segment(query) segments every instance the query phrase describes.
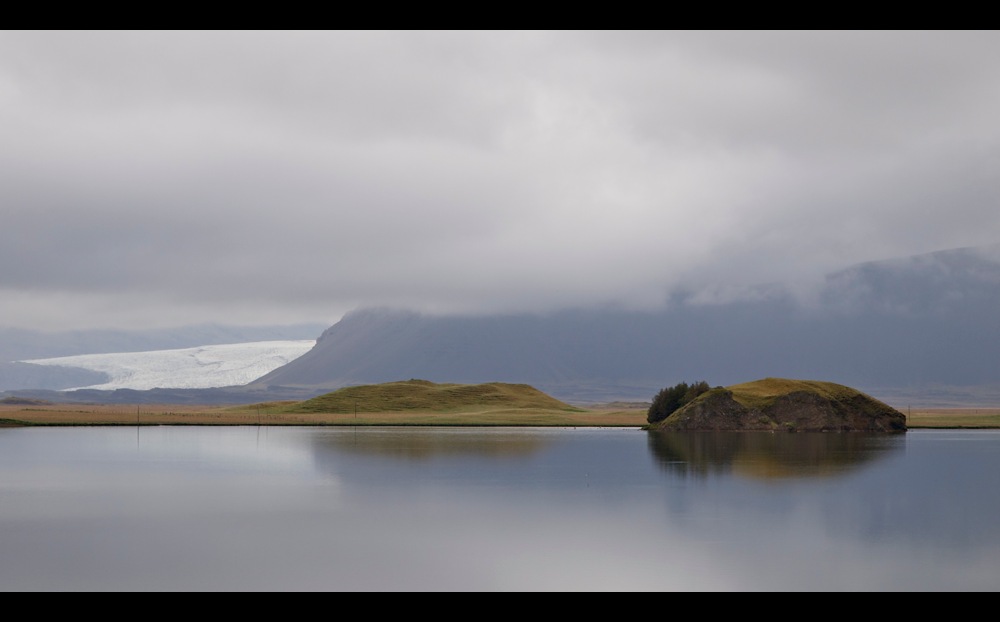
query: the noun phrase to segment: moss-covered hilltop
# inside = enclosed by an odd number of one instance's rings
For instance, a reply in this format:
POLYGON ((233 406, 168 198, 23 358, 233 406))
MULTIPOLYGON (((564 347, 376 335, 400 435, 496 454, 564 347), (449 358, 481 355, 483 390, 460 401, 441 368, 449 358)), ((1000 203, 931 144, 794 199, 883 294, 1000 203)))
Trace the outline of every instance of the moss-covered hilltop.
POLYGON ((711 389, 684 405, 660 422, 647 426, 652 430, 719 430, 904 432, 907 428, 905 415, 888 405, 852 388, 829 382, 767 378, 751 382, 711 389))
POLYGON ((528 385, 495 382, 479 384, 434 383, 426 380, 412 379, 411 380, 369 385, 351 386, 282 408, 281 412, 319 412, 326 413, 423 411, 446 412, 491 409, 546 409, 562 411, 579 411, 583 410, 558 400, 528 385))

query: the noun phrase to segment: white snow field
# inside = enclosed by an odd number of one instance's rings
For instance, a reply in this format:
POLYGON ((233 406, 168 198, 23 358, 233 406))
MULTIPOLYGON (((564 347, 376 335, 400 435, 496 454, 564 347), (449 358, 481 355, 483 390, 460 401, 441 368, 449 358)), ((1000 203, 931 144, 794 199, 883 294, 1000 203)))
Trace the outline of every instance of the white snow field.
POLYGON ((72 388, 66 390, 87 389, 111 390, 120 389, 188 388, 195 389, 244 385, 303 355, 315 345, 316 340, 296 340, 292 341, 269 341, 205 346, 179 349, 124 353, 92 354, 20 361, 42 365, 75 367, 106 373, 111 379, 103 384, 72 388))

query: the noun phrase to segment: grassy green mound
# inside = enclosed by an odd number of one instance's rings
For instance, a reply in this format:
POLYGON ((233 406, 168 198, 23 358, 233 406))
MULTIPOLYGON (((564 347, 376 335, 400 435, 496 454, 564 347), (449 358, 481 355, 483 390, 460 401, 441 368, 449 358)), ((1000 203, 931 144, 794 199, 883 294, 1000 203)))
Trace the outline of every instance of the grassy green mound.
POLYGON ((578 412, 582 409, 569 405, 525 384, 492 383, 476 384, 440 384, 422 380, 404 381, 347 387, 304 401, 282 407, 280 412, 297 413, 364 413, 417 411, 456 412, 491 409, 536 409, 578 412))
POLYGON ((732 392, 732 397, 743 406, 762 410, 772 405, 777 398, 795 392, 809 392, 827 400, 840 401, 858 396, 861 392, 846 386, 830 382, 807 380, 800 380, 780 378, 766 378, 759 380, 725 387, 732 392))

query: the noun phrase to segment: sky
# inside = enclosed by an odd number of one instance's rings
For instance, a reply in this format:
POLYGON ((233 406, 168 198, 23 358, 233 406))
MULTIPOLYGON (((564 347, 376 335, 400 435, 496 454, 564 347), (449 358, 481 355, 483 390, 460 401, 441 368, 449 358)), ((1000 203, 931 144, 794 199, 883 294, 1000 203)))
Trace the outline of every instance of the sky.
POLYGON ((234 324, 331 323, 360 307, 391 306, 433 313, 541 312, 588 307, 657 310, 679 289, 732 297, 759 283, 808 282, 855 263, 1000 242, 1000 36, 995 32, 768 32, 378 31, 260 32, 0 31, 0 326, 45 330, 166 327, 211 322, 234 324))

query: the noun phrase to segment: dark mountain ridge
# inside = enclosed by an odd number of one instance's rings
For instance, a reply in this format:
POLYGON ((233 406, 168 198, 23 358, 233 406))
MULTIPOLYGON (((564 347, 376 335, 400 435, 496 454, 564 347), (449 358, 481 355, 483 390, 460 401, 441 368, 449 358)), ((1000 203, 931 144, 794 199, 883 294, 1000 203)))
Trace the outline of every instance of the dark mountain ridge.
POLYGON ((855 387, 893 405, 996 405, 1000 397, 1000 245, 943 251, 907 258, 859 264, 828 276, 810 303, 779 287, 768 287, 752 300, 700 305, 680 300, 660 311, 566 310, 552 313, 479 316, 435 316, 394 309, 359 309, 323 331, 313 350, 245 386, 211 390, 174 390, 140 396, 141 391, 89 392, 90 400, 243 402, 270 399, 303 399, 348 386, 422 378, 433 382, 474 384, 500 382, 530 385, 570 403, 649 400, 660 388, 703 378, 713 385, 731 385, 762 377, 813 378, 855 387))
POLYGON ((687 380, 704 378, 713 384, 734 384, 756 376, 819 378, 886 395, 945 387, 1000 386, 1000 245, 992 247, 949 250, 905 259, 861 264, 828 276, 814 304, 806 304, 780 290, 752 301, 705 305, 679 304, 657 312, 570 310, 543 315, 430 316, 402 310, 366 309, 351 313, 325 331, 312 351, 250 384, 254 387, 332 388, 418 377, 438 382, 471 383, 497 381, 530 384, 558 398, 574 402, 650 398, 659 388, 687 380))

